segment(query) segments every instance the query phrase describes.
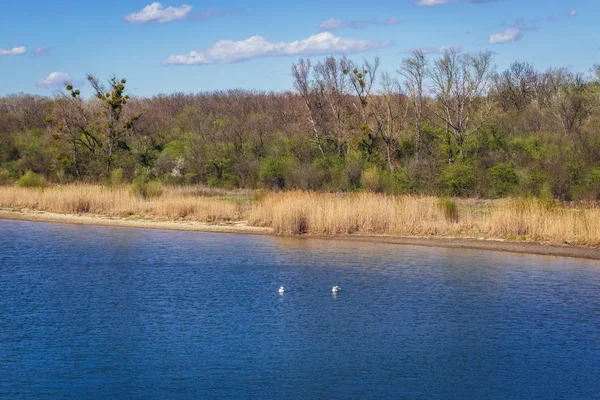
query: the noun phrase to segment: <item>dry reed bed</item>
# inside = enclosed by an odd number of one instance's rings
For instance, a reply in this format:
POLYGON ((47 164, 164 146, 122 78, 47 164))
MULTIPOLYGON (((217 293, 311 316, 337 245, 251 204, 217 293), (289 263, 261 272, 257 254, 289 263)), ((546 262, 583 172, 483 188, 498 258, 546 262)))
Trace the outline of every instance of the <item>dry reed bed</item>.
POLYGON ((53 187, 41 189, 12 187, 0 187, 0 208, 30 209, 51 212, 71 214, 82 214, 86 213, 117 217, 130 217, 176 220, 194 220, 204 222, 216 222, 237 221, 243 219, 244 207, 229 201, 225 201, 215 197, 203 197, 191 195, 180 189, 167 189, 160 197, 144 199, 133 194, 131 190, 124 187, 113 189, 101 186, 79 185, 70 185, 61 187, 53 187))
POLYGON ((535 199, 511 199, 481 202, 471 201, 455 201, 455 212, 446 205, 453 202, 432 197, 416 196, 391 196, 369 193, 347 194, 320 194, 304 192, 289 192, 278 194, 270 194, 249 211, 248 221, 251 225, 272 227, 277 234, 345 235, 357 234, 364 235, 473 236, 477 237, 521 239, 600 246, 600 209, 596 206, 583 209, 565 208, 559 205, 549 206, 535 199))
POLYGON ((490 201, 448 200, 424 196, 389 196, 371 193, 343 193, 331 194, 296 191, 280 193, 269 193, 250 204, 250 192, 226 192, 192 188, 167 188, 161 196, 149 199, 139 198, 127 187, 112 189, 100 186, 80 185, 69 185, 42 189, 11 187, 0 187, 0 208, 28 209, 69 214, 89 213, 115 217, 129 217, 168 220, 189 220, 212 223, 248 220, 248 225, 273 228, 275 234, 344 235, 452 236, 498 238, 600 246, 600 209, 597 204, 588 204, 583 207, 548 205, 534 199, 510 199, 490 201))

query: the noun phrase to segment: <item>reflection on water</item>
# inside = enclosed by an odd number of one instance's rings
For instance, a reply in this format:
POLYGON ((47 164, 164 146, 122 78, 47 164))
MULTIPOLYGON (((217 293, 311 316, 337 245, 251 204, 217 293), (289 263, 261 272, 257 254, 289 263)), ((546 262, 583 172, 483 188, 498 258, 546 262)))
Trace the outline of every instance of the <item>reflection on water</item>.
POLYGON ((597 262, 525 255, 365 243, 220 234, 142 230, 0 221, 0 398, 542 398, 594 398, 600 386, 600 268, 597 262), (337 295, 331 292, 334 285, 343 287, 337 295), (277 292, 281 284, 286 287, 283 296, 277 292))

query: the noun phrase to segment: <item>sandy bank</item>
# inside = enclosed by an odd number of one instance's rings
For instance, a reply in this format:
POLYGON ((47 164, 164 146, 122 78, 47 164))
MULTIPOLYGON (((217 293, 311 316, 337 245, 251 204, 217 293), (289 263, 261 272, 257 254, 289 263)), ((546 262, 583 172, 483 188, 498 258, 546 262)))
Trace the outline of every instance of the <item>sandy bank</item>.
MULTIPOLYGON (((376 236, 310 236, 314 238, 364 242, 372 242, 403 245, 412 245, 464 249, 487 250, 562 257, 571 257, 595 260, 600 260, 600 248, 552 244, 548 243, 511 241, 500 239, 465 237, 406 237, 382 235, 376 236)), ((83 215, 65 214, 28 210, 0 209, 0 219, 20 220, 44 222, 91 225, 138 228, 172 230, 268 235, 273 233, 273 228, 268 228, 248 226, 246 222, 242 221, 225 224, 210 224, 192 221, 169 221, 121 218, 113 218, 100 215, 83 215)))

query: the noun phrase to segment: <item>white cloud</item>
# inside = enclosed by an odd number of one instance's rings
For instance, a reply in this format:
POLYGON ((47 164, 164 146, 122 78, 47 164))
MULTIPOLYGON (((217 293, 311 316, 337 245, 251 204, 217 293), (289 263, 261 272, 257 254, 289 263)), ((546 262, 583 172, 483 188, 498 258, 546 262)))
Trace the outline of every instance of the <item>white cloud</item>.
POLYGON ((391 41, 379 41, 360 39, 350 39, 336 36, 328 32, 322 32, 306 39, 290 42, 271 42, 260 36, 254 36, 241 41, 221 40, 205 50, 199 51, 192 51, 188 54, 176 55, 171 55, 161 63, 165 65, 173 65, 177 64, 192 65, 199 65, 227 63, 235 63, 257 58, 284 56, 307 56, 340 53, 346 54, 360 52, 385 47, 391 45, 391 41))
POLYGON ((421 7, 427 7, 446 4, 458 1, 456 0, 420 0, 413 2, 414 6, 421 7))
POLYGON ((499 44, 518 40, 522 38, 522 34, 520 29, 513 27, 508 28, 503 32, 490 35, 488 42, 490 44, 499 44))
POLYGON ((568 16, 569 14, 569 18, 572 18, 576 16, 578 12, 576 11, 578 10, 573 9, 571 11, 570 9, 568 16))
POLYGON ((476 4, 482 4, 492 2, 497 0, 418 0, 413 3, 414 6, 419 7, 428 7, 447 4, 458 2, 463 2, 465 1, 469 3, 476 4))
POLYGON ((50 55, 50 48, 48 47, 39 47, 30 54, 30 56, 35 57, 42 56, 46 56, 50 55))
POLYGON ((339 19, 331 18, 324 21, 320 24, 319 24, 318 28, 323 31, 328 31, 338 29, 344 26, 344 21, 343 21, 339 19))
POLYGON ((337 29, 349 27, 355 29, 362 29, 369 25, 393 25, 398 24, 402 22, 397 18, 392 16, 384 22, 379 22, 376 18, 372 18, 367 20, 361 20, 345 21, 340 19, 332 18, 326 20, 319 24, 318 29, 322 31, 332 31, 337 29))
POLYGON ((452 45, 452 46, 430 47, 419 48, 423 53, 428 54, 443 54, 447 51, 454 51, 458 53, 462 52, 463 48, 461 45, 452 45))
POLYGON ((8 49, 0 48, 0 56, 6 56, 21 55, 26 53, 26 47, 22 46, 18 47, 15 47, 11 49, 8 49))
POLYGON ((66 82, 70 83, 77 86, 82 84, 83 82, 80 80, 73 79, 69 74, 62 72, 52 72, 45 78, 41 78, 36 84, 37 87, 47 88, 52 89, 63 88, 66 82))
POLYGON ((165 8, 160 2, 154 2, 153 3, 145 7, 138 13, 131 13, 124 16, 124 20, 133 24, 144 23, 155 21, 159 23, 165 23, 186 18, 192 9, 192 6, 184 4, 179 7, 170 6, 165 8))
POLYGON ((199 13, 192 13, 187 17, 191 20, 204 21, 211 19, 226 17, 235 15, 244 14, 246 10, 240 9, 229 9, 223 10, 217 7, 212 7, 214 8, 209 8, 199 13))

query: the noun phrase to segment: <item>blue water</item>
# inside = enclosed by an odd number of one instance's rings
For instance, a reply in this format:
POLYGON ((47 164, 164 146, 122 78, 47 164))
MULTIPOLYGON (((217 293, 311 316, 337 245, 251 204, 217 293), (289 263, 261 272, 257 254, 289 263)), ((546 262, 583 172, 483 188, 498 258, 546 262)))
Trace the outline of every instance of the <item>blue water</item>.
POLYGON ((312 399, 322 398, 499 399, 600 398, 600 262, 488 252, 332 241, 0 221, 0 398, 72 399, 277 398, 312 399), (343 287, 337 297, 331 294, 333 284, 343 287), (284 296, 277 294, 280 284, 287 286, 284 296))

